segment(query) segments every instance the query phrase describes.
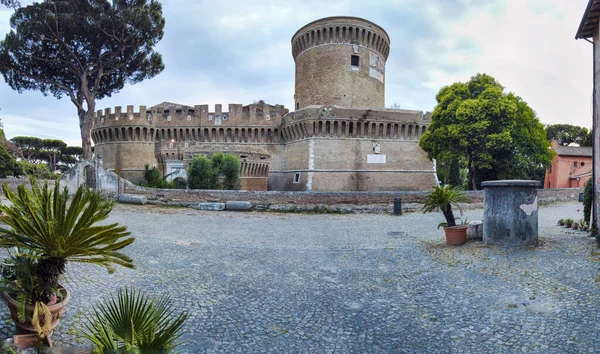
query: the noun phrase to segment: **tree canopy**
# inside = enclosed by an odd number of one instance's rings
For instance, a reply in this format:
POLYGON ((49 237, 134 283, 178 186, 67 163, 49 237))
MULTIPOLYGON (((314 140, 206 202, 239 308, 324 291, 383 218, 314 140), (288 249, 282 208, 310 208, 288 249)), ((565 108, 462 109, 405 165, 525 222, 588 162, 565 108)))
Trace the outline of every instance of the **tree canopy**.
POLYGON ((4 5, 10 8, 16 8, 20 6, 20 2, 17 0, 0 0, 0 4, 4 5))
MULTIPOLYGON (((0 71, 11 88, 19 92, 27 90, 40 90, 45 96, 50 94, 58 98, 67 96, 77 108, 82 141, 83 158, 88 159, 92 157, 90 137, 97 100, 110 96, 120 91, 126 83, 133 84, 156 75, 164 69, 162 56, 153 49, 162 38, 165 21, 162 15, 162 4, 156 0, 121 0, 114 3, 107 0, 44 0, 28 6, 16 8, 10 20, 12 29, 0 43, 0 71)), ((14 0, 0 0, 5 5, 14 4, 14 0)))
POLYGON ((552 156, 544 127, 539 121, 534 111, 519 97, 511 93, 505 93, 503 87, 491 76, 484 74, 478 74, 465 83, 456 83, 442 88, 436 96, 437 104, 433 112, 430 126, 420 141, 420 146, 427 152, 430 159, 435 159, 443 165, 452 166, 452 161, 457 161, 461 167, 468 169, 467 180, 469 189, 478 189, 482 181, 500 179, 543 179, 544 168, 550 164, 552 156))
POLYGON ((81 159, 82 152, 82 148, 77 146, 69 146, 61 140, 55 139, 45 139, 29 136, 18 136, 11 139, 10 143, 14 145, 17 149, 17 155, 16 156, 30 163, 37 164, 45 162, 51 171, 56 171, 58 168, 64 170, 71 167, 81 159))
POLYGON ((555 124, 551 125, 545 125, 546 132, 546 136, 548 140, 557 140, 560 145, 567 146, 572 143, 580 144, 578 145, 583 146, 591 146, 591 131, 584 127, 576 126, 569 124, 555 124))

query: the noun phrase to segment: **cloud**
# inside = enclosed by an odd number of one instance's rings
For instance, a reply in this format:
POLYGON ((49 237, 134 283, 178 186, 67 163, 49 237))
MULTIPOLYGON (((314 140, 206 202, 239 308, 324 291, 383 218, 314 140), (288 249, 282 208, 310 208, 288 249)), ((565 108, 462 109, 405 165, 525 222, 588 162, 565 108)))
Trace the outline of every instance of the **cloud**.
MULTIPOLYGON (((132 105, 153 105, 166 100, 186 104, 247 104, 260 99, 293 108, 294 80, 294 65, 290 45, 291 37, 300 27, 319 18, 338 15, 363 17, 382 26, 391 37, 391 51, 386 67, 386 101, 388 105, 396 103, 407 109, 432 110, 435 105, 435 96, 441 87, 460 81, 464 81, 479 72, 485 72, 497 78, 507 89, 521 96, 536 110, 542 121, 552 123, 563 122, 589 126, 591 85, 591 44, 573 39, 587 0, 535 0, 430 0, 329 1, 315 0, 210 1, 188 0, 163 0, 163 7, 166 23, 165 34, 157 49, 162 53, 166 68, 159 76, 135 85, 128 85, 117 94, 97 103, 97 108, 132 105)), ((37 92, 15 93, 1 80, 0 85, 0 115, 8 136, 21 135, 53 136, 69 141, 79 141, 79 135, 75 108, 69 101, 45 97, 37 92)), ((9 10, 0 10, 0 36, 8 30, 9 10)))

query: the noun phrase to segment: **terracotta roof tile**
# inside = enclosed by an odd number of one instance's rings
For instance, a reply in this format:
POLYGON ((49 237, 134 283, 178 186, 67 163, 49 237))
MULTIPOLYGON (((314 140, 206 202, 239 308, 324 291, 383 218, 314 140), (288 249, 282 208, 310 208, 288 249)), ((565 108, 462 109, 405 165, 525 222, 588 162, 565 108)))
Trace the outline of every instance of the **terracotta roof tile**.
POLYGON ((592 147, 586 147, 566 146, 557 146, 553 148, 559 156, 582 156, 591 157, 592 155, 592 147))

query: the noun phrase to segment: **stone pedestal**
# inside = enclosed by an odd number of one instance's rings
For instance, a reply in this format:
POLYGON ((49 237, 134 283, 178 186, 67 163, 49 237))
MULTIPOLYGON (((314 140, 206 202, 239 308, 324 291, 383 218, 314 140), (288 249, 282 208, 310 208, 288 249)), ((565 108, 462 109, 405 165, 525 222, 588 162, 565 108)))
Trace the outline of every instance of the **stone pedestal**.
POLYGON ((468 240, 482 240, 483 238, 483 223, 480 221, 472 221, 468 223, 467 236, 468 240))
POLYGON ((537 188, 541 186, 539 181, 525 180, 500 180, 483 182, 484 196, 483 241, 488 245, 496 244, 507 246, 538 246, 538 207, 537 188))

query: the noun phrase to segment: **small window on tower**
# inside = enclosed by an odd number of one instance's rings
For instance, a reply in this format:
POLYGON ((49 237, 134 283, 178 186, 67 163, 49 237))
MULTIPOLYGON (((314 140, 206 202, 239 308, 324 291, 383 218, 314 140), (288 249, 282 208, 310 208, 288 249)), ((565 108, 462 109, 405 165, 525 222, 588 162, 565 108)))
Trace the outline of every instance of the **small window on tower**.
POLYGON ((351 64, 354 68, 354 66, 357 67, 359 66, 359 56, 355 55, 352 55, 351 58, 351 64))

